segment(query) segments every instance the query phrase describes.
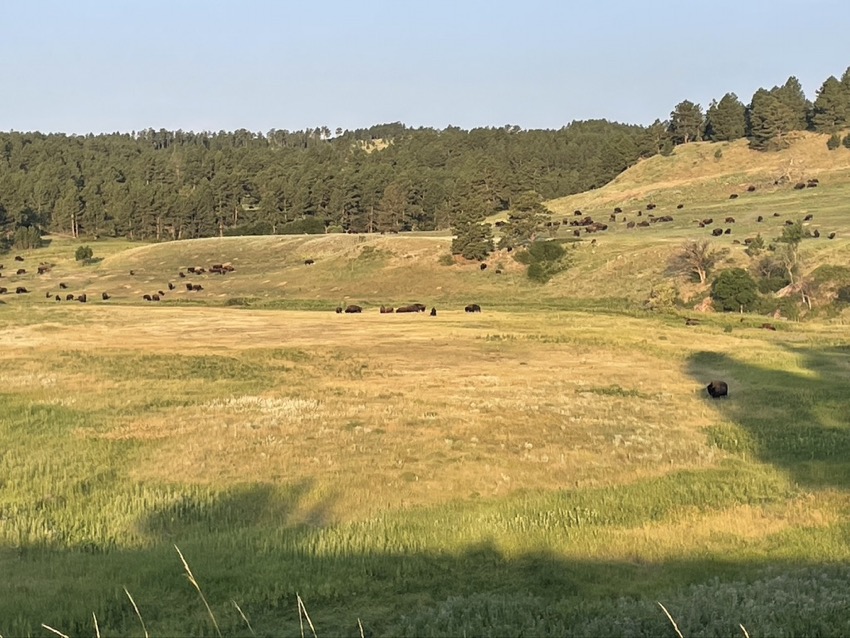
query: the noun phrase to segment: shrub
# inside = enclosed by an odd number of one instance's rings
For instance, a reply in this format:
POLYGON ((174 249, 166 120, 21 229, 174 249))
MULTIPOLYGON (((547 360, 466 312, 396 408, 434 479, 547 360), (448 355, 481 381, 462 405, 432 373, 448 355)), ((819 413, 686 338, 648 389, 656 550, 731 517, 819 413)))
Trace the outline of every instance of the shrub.
POLYGON ((41 234, 38 228, 34 226, 20 226, 15 232, 13 243, 15 248, 24 250, 38 248, 42 247, 43 243, 41 238, 41 234))
POLYGON ((828 138, 827 143, 827 147, 830 151, 835 150, 841 145, 841 138, 838 133, 834 133, 828 138))
POLYGON ((644 304, 647 309, 652 310, 663 310, 672 308, 679 302, 678 291, 674 284, 666 283, 651 289, 649 296, 644 304))
POLYGON ((306 217, 301 219, 286 223, 279 227, 278 234, 325 234, 325 225, 321 220, 314 217, 306 217))
POLYGON ((515 254, 515 261, 528 266, 527 275, 530 279, 539 283, 546 283, 555 275, 567 268, 567 256, 566 249, 559 243, 548 241, 534 241, 525 250, 519 251, 515 254))
POLYGON ((711 296, 716 306, 725 311, 751 310, 758 298, 756 281, 742 268, 734 268, 720 272, 712 286, 711 296))
POLYGON ((93 250, 87 245, 82 245, 77 248, 75 254, 75 261, 87 263, 93 258, 93 250))
POLYGON ((438 260, 439 264, 446 266, 454 265, 454 257, 450 254, 445 254, 440 256, 438 260))
POLYGON ((332 225, 328 227, 326 232, 330 234, 340 234, 345 232, 343 227, 339 225, 332 225))

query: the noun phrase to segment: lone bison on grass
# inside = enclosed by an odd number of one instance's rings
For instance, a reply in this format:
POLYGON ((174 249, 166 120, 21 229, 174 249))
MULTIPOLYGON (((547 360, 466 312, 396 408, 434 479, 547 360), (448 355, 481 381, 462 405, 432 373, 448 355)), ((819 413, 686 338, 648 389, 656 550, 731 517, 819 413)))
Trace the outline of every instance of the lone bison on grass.
POLYGON ((714 380, 709 383, 706 388, 709 395, 713 398, 717 398, 725 396, 728 396, 728 386, 726 382, 718 380, 714 380))

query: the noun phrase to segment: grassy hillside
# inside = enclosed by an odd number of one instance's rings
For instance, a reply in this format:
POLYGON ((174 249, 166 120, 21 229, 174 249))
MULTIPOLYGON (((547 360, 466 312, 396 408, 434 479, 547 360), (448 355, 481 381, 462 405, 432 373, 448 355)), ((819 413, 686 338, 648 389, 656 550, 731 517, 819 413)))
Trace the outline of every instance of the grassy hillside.
MULTIPOLYGON (((825 235, 802 243, 805 266, 848 263, 850 230, 842 149, 818 167, 819 187, 797 191, 768 179, 777 155, 753 155, 737 143, 723 147, 729 170, 712 173, 714 147, 698 143, 636 166, 604 189, 552 204, 562 221, 577 207, 603 221, 617 205, 632 220, 648 198, 675 221, 630 231, 623 222, 570 244, 572 266, 545 285, 531 283, 509 253, 494 254, 487 267, 447 259, 451 238, 428 236, 235 237, 144 245, 114 240, 92 241, 95 263, 80 265, 72 259, 79 242, 54 236, 47 248, 3 256, 0 286, 26 285, 31 294, 0 296, 0 572, 11 576, 0 581, 0 635, 48 635, 43 623, 70 635, 141 635, 140 615, 151 636, 215 634, 216 628, 174 549, 180 547, 224 635, 301 635, 300 595, 320 636, 663 635, 672 631, 656 601, 664 602, 686 636, 749 635, 847 635, 850 491, 850 362, 846 320, 777 323, 775 332, 761 329, 763 317, 716 314, 691 327, 675 315, 638 310, 652 287, 665 280, 665 261, 684 239, 710 236, 692 219, 736 217, 732 233, 711 240, 729 250, 728 265, 747 261, 737 238, 778 235, 785 220, 814 214, 808 225, 825 235), (379 315, 377 305, 418 302, 438 307, 438 315, 379 315), (712 378, 728 381, 730 397, 712 401, 704 388, 712 378), (232 273, 191 275, 187 267, 231 263, 232 273), (363 303, 364 315, 336 315, 334 306, 363 303), (64 295, 84 292, 89 303, 64 302, 64 295), (687 166, 704 154, 705 176, 687 166), (462 311, 470 301, 484 305, 481 315, 462 311), (758 189, 741 189, 745 169, 758 189), (141 298, 163 290, 159 304, 141 298)), ((817 152, 815 136, 803 136, 787 153, 817 152)), ((562 224, 552 235, 570 239, 562 224)))

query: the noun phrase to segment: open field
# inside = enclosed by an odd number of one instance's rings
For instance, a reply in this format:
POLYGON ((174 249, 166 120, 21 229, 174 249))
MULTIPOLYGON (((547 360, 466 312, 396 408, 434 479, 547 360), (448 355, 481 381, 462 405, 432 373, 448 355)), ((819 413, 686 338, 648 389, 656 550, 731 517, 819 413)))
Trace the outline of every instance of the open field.
MULTIPOLYGON (((847 635, 850 631, 850 409, 850 339, 847 309, 809 316, 805 322, 774 320, 776 331, 761 330, 762 316, 712 314, 687 327, 678 313, 648 313, 641 308, 653 287, 668 280, 666 260, 685 239, 708 237, 712 226, 733 229, 712 242, 730 250, 722 267, 747 263, 740 241, 759 232, 770 241, 786 222, 814 214, 806 227, 823 235, 801 243, 804 270, 850 260, 850 150, 827 153, 810 134, 782 153, 753 156, 743 145, 693 144, 640 163, 603 188, 548 204, 560 221, 579 208, 603 222, 617 205, 630 220, 650 201, 675 221, 631 231, 619 220, 608 231, 570 241, 570 267, 545 285, 533 284, 506 250, 492 254, 487 267, 447 259, 451 238, 440 235, 231 237, 146 245, 118 240, 82 242, 54 236, 47 248, 4 255, 0 287, 26 286, 31 293, 0 295, 0 606, 0 636, 51 635, 42 623, 74 636, 101 635, 145 635, 124 588, 131 594, 151 636, 216 634, 203 602, 185 576, 176 545, 188 561, 224 635, 301 635, 296 599, 300 594, 320 636, 353 635, 364 636, 601 635, 659 636, 673 631, 656 601, 664 603, 687 636, 749 635, 847 635), (378 306, 414 303, 437 307, 437 316, 378 314, 378 306), (717 377, 730 383, 730 398, 711 401, 704 386, 717 377), (800 190, 773 181, 786 174, 793 180, 819 177, 819 187, 800 190), (187 273, 188 266, 234 265, 227 275, 187 273), (80 242, 93 247, 95 263, 80 265, 72 257, 80 242), (363 315, 334 314, 337 304, 363 304, 363 315), (481 303, 482 314, 465 314, 464 304, 481 303), (709 217, 714 225, 700 229, 693 221, 709 217), (64 297, 87 293, 85 305, 64 297), (162 290, 160 303, 141 300, 162 290)), ((565 241, 573 236, 563 225, 551 234, 565 241)))
POLYGON ((152 635, 212 633, 203 605, 185 579, 173 545, 180 546, 225 632, 250 633, 231 601, 237 602, 259 634, 297 633, 296 591, 305 601, 320 635, 357 634, 357 618, 375 635, 480 635, 488 624, 545 635, 609 633, 627 625, 657 635, 667 622, 653 601, 675 602, 674 616, 695 635, 706 609, 731 636, 738 621, 763 634, 771 615, 798 633, 846 631, 847 490, 850 485, 847 356, 850 341, 843 326, 788 325, 776 333, 758 330, 754 320, 720 317, 693 329, 665 317, 636 318, 575 312, 388 316, 192 307, 102 307, 30 307, 2 316, 0 562, 7 577, 0 586, 0 634, 38 633, 42 622, 70 634, 93 633, 92 611, 105 635, 138 634, 138 621, 121 587, 130 590, 152 635), (718 375, 730 381, 731 398, 710 402, 701 388, 718 375), (750 608, 768 588, 790 598, 779 608, 750 608), (796 595, 815 587, 817 601, 796 595))

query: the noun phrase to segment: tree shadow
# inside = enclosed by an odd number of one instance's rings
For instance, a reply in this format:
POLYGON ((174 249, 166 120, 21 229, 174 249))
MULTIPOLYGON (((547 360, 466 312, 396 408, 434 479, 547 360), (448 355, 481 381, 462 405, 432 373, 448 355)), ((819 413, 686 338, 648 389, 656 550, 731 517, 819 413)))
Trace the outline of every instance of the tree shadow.
POLYGON ((850 488, 850 359, 850 347, 842 346, 819 349, 785 346, 785 352, 796 365, 794 370, 782 370, 768 364, 762 366, 742 362, 724 354, 703 351, 691 356, 687 364, 688 373, 704 386, 714 378, 729 382, 729 398, 711 399, 705 390, 701 390, 704 400, 738 427, 716 426, 709 431, 712 442, 727 451, 769 463, 785 471, 799 484, 811 487, 850 488))

